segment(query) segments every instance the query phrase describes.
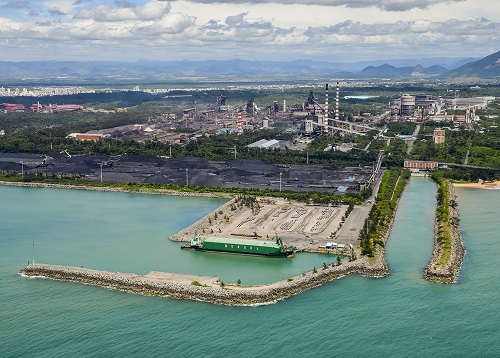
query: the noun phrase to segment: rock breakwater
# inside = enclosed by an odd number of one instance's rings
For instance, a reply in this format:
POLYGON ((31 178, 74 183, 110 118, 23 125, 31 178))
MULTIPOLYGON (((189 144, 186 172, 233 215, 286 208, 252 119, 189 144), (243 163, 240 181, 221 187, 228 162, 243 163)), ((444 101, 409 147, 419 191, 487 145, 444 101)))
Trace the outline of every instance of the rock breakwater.
POLYGON ((255 305, 272 303, 306 291, 347 275, 358 274, 368 277, 383 277, 387 275, 386 268, 375 265, 364 258, 358 260, 315 270, 289 279, 271 284, 258 286, 245 286, 223 285, 216 278, 178 274, 152 272, 144 276, 140 275, 94 270, 76 267, 40 264, 30 264, 19 272, 24 275, 90 284, 133 293, 179 299, 202 301, 223 305, 255 305), (198 281, 195 285, 194 281, 198 281))
POLYGON ((84 190, 106 192, 115 192, 138 193, 142 194, 165 195, 185 196, 196 197, 221 198, 230 199, 234 197, 233 195, 221 193, 186 192, 166 189, 128 189, 120 187, 104 186, 106 187, 87 185, 52 184, 48 183, 26 182, 18 182, 0 181, 0 185, 21 187, 38 188, 66 189, 71 190, 84 190))
POLYGON ((424 278, 430 281, 442 283, 454 283, 460 272, 461 267, 465 252, 460 232, 459 223, 459 214, 457 206, 457 195, 455 189, 451 183, 446 181, 440 185, 446 185, 448 194, 448 216, 449 218, 448 223, 443 223, 436 215, 436 221, 434 229, 434 243, 432 256, 429 263, 424 270, 424 278), (446 247, 445 243, 439 240, 445 224, 449 226, 450 241, 450 247, 446 247), (446 262, 442 262, 446 251, 449 251, 449 257, 446 262))

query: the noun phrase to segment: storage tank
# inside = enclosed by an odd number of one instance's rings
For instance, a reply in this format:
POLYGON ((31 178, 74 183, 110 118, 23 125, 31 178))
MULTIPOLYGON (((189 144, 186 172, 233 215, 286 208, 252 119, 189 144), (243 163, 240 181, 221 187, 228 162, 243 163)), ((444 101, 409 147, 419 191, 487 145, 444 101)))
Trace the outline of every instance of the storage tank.
POLYGON ((402 95, 401 98, 401 116, 413 116, 415 111, 415 96, 409 95, 402 95))

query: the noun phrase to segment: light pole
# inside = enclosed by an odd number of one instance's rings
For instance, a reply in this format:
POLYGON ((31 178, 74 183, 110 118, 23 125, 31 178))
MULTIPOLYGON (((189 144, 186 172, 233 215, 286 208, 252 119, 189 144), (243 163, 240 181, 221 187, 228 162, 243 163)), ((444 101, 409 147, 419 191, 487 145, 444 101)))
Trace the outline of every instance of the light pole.
POLYGON ((281 193, 282 187, 282 172, 280 172, 279 175, 279 190, 281 193))
POLYGON ((189 184, 188 175, 188 168, 186 168, 186 186, 190 185, 189 184))
POLYGON ((102 171, 103 167, 103 163, 100 163, 100 181, 102 184, 103 180, 103 169, 102 171))
POLYGON ((20 162, 22 170, 21 172, 22 176, 23 179, 24 176, 24 163, 22 162, 20 162))

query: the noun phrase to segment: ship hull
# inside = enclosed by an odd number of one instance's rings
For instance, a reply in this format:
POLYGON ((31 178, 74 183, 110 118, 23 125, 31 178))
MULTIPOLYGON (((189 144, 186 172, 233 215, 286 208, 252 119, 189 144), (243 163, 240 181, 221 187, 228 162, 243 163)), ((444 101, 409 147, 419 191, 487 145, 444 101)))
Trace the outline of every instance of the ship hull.
POLYGON ((227 238, 219 238, 211 237, 202 242, 198 241, 194 241, 190 244, 182 246, 182 248, 191 248, 200 251, 220 252, 227 253, 245 255, 263 256, 270 257, 286 257, 293 254, 293 250, 283 247, 283 245, 270 241, 227 238))
POLYGON ((239 255, 250 256, 271 257, 288 257, 288 256, 293 254, 293 251, 287 252, 281 252, 277 254, 275 253, 264 254, 258 253, 248 252, 232 251, 213 249, 207 249, 202 247, 198 247, 184 246, 181 248, 186 249, 192 249, 196 251, 205 252, 217 253, 230 254, 239 255))

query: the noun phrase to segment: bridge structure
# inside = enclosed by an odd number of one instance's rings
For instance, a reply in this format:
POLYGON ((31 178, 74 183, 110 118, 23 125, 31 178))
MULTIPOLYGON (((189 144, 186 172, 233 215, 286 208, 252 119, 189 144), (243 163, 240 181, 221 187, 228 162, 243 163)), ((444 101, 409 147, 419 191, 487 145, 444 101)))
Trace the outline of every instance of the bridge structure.
POLYGON ((334 119, 326 117, 325 120, 326 123, 332 123, 328 124, 315 122, 311 123, 315 126, 323 127, 321 128, 326 129, 330 129, 333 131, 337 131, 344 132, 352 134, 361 135, 366 135, 366 132, 373 130, 378 130, 371 126, 365 124, 361 124, 334 119))
POLYGON ((450 163, 438 162, 438 165, 441 166, 451 166, 467 168, 478 169, 495 170, 500 171, 500 168, 496 167, 489 167, 470 165, 466 164, 450 163))

